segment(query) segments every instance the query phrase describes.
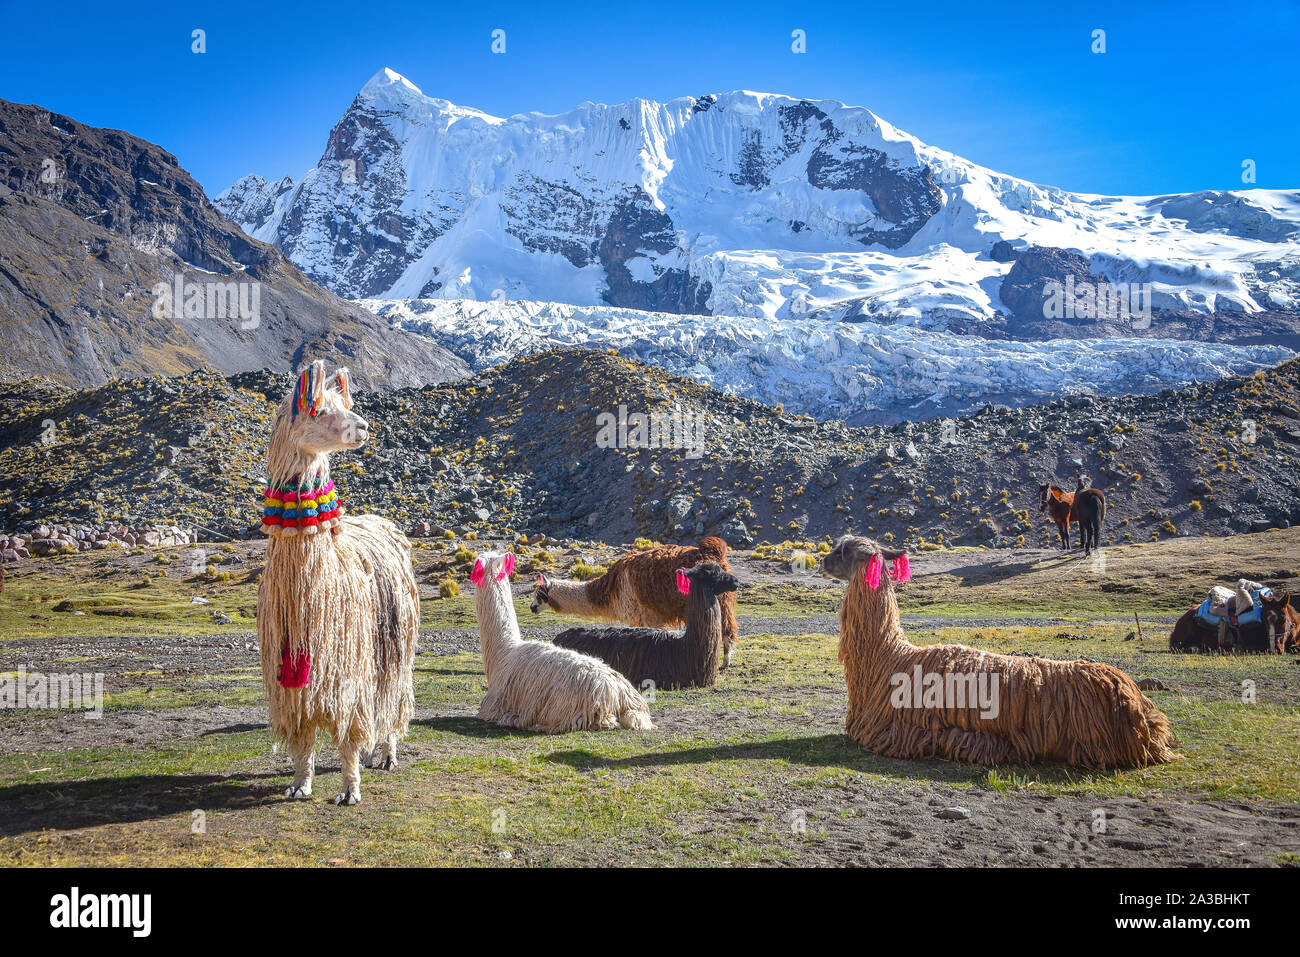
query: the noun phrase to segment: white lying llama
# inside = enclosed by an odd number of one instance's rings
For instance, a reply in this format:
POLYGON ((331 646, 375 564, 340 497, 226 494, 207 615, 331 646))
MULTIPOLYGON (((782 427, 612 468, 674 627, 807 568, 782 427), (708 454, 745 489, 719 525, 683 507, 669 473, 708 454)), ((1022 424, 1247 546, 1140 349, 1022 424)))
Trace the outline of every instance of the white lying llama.
POLYGON ((346 368, 327 376, 324 362, 315 361, 301 374, 292 395, 283 402, 274 423, 269 450, 269 487, 265 493, 263 529, 269 536, 266 567, 258 591, 258 634, 272 732, 286 742, 296 770, 286 797, 305 798, 311 795, 316 733, 323 728, 330 732, 341 756, 343 788, 334 803, 352 805, 361 801, 359 764, 363 751, 370 767, 396 768, 398 738, 404 737, 414 706, 412 669, 418 634, 419 604, 409 542, 391 522, 375 516, 343 517, 329 472, 329 452, 360 447, 367 439, 368 423, 353 412, 346 368))
POLYGON ((624 728, 653 729, 647 702, 628 680, 601 660, 540 641, 522 640, 511 596, 509 577, 515 566, 514 554, 491 552, 478 555, 470 577, 476 587, 475 604, 488 689, 477 716, 504 726, 547 733, 624 728))

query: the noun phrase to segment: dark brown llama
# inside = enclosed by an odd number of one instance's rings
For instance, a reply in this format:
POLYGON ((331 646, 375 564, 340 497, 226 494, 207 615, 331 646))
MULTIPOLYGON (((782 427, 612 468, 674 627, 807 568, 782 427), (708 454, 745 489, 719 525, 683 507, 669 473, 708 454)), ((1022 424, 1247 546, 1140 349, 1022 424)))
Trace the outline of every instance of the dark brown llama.
MULTIPOLYGON (((686 620, 687 597, 675 588, 675 573, 678 568, 690 568, 704 561, 716 562, 725 571, 729 571, 727 542, 717 537, 706 537, 695 546, 661 545, 651 549, 633 552, 615 560, 604 575, 589 581, 552 579, 538 575, 530 609, 538 614, 545 606, 563 614, 652 628, 681 628, 686 620)), ((738 636, 734 593, 725 593, 721 598, 723 621, 723 669, 729 664, 738 636)))
POLYGON ((599 658, 621 673, 638 689, 649 680, 658 688, 709 687, 717 682, 725 616, 721 599, 733 596, 738 586, 737 579, 717 563, 709 561, 676 572, 677 589, 686 588, 686 627, 683 633, 638 627, 571 628, 554 638, 554 645, 599 658))

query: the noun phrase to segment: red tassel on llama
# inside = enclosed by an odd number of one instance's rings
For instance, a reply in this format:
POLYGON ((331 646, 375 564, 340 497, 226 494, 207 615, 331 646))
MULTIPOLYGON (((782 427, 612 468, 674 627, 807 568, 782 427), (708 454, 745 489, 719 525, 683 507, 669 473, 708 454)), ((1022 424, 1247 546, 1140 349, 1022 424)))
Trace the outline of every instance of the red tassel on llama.
MULTIPOLYGON (((503 558, 500 572, 493 578, 494 582, 499 582, 506 578, 514 572, 516 559, 513 553, 507 552, 503 558)), ((482 587, 485 579, 485 569, 481 559, 475 561, 470 577, 471 582, 477 587, 482 587)))
POLYGON ((283 688, 300 688, 308 686, 311 680, 311 655, 307 648, 293 649, 286 644, 282 654, 281 664, 277 679, 283 688))
POLYGON ((689 594, 690 590, 690 581, 686 574, 686 570, 680 567, 676 572, 676 585, 679 592, 683 594, 689 594))
POLYGON ((879 588, 882 580, 883 566, 883 561, 879 555, 873 554, 868 562, 867 569, 864 575, 864 581, 868 586, 874 590, 879 588))
POLYGON ((910 561, 907 554, 905 552, 893 561, 892 566, 891 573, 894 580, 901 583, 910 581, 912 576, 910 566, 910 561))

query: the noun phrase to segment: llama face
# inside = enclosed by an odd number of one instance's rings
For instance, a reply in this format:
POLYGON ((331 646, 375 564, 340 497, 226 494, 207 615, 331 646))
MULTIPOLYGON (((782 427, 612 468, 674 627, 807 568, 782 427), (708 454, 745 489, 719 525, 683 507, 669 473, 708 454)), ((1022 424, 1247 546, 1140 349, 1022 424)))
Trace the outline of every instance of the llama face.
POLYGON ((530 606, 531 611, 535 614, 539 614, 549 603, 550 580, 540 573, 536 578, 536 583, 530 606))
POLYGON ((679 574, 689 582, 689 592, 693 593, 697 588, 706 589, 716 595, 737 590, 739 586, 738 579, 714 562, 701 562, 689 569, 679 570, 679 574))
POLYGON ((1040 485, 1040 514, 1044 512, 1047 508, 1049 496, 1050 483, 1044 483, 1040 485))
POLYGON ((879 556, 882 561, 896 559, 906 554, 904 549, 889 549, 882 546, 874 540, 866 537, 849 535, 840 539, 822 561, 822 570, 835 578, 849 582, 866 567, 873 556, 879 556))
POLYGON ((368 421, 351 410, 350 375, 346 368, 337 369, 331 376, 326 374, 324 361, 316 360, 303 375, 309 377, 287 401, 287 409, 291 413, 290 438, 293 445, 305 454, 314 455, 359 448, 368 440, 368 421), (292 414, 301 392, 308 388, 312 394, 304 396, 296 414, 292 414))

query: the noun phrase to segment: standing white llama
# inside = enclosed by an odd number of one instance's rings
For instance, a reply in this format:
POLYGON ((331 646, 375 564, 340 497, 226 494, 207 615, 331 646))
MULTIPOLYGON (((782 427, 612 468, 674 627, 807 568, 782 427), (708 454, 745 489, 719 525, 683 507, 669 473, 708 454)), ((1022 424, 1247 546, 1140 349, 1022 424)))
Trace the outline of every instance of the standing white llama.
POLYGON ((333 803, 351 805, 361 800, 359 763, 363 755, 371 768, 396 769, 398 740, 405 735, 414 707, 412 670, 419 626, 419 601, 408 540, 389 520, 369 515, 344 518, 328 471, 330 452, 361 447, 368 438, 368 423, 353 411, 346 368, 327 376, 324 361, 315 361, 300 376, 292 395, 282 403, 274 423, 269 450, 269 487, 265 493, 263 531, 269 535, 267 561, 258 594, 258 630, 272 732, 287 743, 296 771, 286 797, 307 799, 312 793, 316 731, 327 729, 339 750, 344 787, 333 803))
POLYGON ((477 715, 480 719, 515 728, 548 733, 624 728, 649 730, 653 728, 647 702, 625 677, 598 659, 542 641, 523 641, 511 597, 509 577, 515 566, 514 554, 491 552, 478 555, 470 579, 476 587, 475 604, 488 690, 477 715))

